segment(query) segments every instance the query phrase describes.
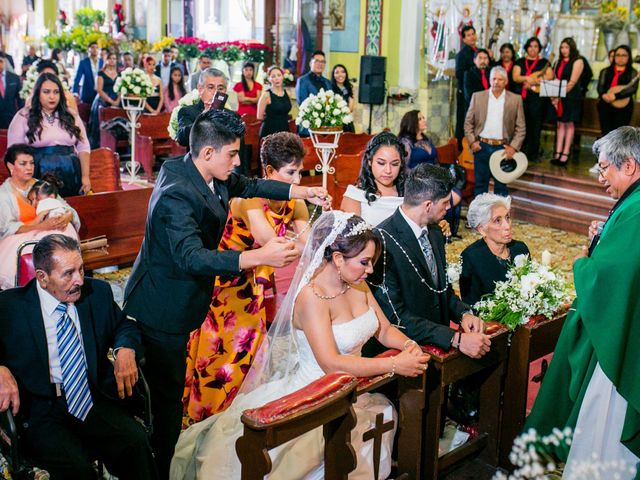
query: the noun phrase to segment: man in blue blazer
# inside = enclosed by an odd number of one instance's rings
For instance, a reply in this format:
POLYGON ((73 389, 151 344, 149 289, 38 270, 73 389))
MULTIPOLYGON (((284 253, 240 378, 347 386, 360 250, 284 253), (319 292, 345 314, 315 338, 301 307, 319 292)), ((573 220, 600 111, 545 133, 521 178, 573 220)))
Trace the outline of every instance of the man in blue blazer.
POLYGON ((96 42, 92 42, 88 48, 88 57, 80 61, 74 82, 73 89, 73 93, 80 93, 80 98, 83 103, 91 104, 96 96, 96 92, 95 87, 97 75, 100 68, 102 68, 102 60, 98 58, 98 46, 96 42), (82 89, 79 88, 82 82, 82 89))
POLYGON ((49 471, 54 478, 95 479, 94 460, 101 459, 111 473, 122 479, 155 479, 157 475, 147 436, 140 424, 122 409, 117 399, 130 395, 138 376, 136 356, 141 351, 139 330, 131 319, 126 318, 114 301, 110 287, 102 281, 84 278, 82 258, 77 240, 55 233, 45 237, 34 247, 33 256, 37 277, 24 287, 0 291, 0 412, 12 407, 21 428, 22 446, 38 466, 49 471), (107 359, 110 347, 115 357, 114 365, 107 359))
POLYGON ((7 129, 17 111, 21 108, 23 103, 19 95, 21 87, 21 82, 19 76, 12 72, 8 71, 7 65, 8 61, 2 53, 0 53, 0 129, 7 129))

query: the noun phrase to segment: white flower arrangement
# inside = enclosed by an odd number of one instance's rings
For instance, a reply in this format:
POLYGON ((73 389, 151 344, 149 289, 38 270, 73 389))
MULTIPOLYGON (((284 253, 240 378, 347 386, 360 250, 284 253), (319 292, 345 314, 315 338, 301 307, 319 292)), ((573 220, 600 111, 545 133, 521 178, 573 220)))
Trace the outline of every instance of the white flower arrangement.
POLYGON ((540 436, 535 429, 530 429, 515 439, 512 448, 509 459, 516 468, 510 476, 500 472, 496 473, 492 480, 553 480, 557 479, 574 480, 599 480, 605 478, 632 478, 636 473, 636 466, 627 464, 623 461, 600 461, 594 453, 592 460, 572 463, 571 470, 568 475, 564 475, 564 465, 561 459, 566 458, 572 443, 574 434, 571 428, 566 427, 562 430, 554 428, 548 436, 540 436))
MULTIPOLYGON (((37 60, 30 66, 25 75, 25 80, 23 81, 21 89, 19 93, 20 98, 26 101, 28 99, 31 97, 35 84, 40 74, 37 71, 37 66, 40 61, 41 60, 37 60)), ((64 90, 68 91, 69 88, 64 77, 64 73, 61 69, 60 65, 56 64, 58 72, 58 76, 63 86, 64 90)))
POLYGON ((311 95, 301 103, 295 124, 300 125, 304 128, 313 130, 325 127, 340 127, 353 121, 348 105, 341 96, 337 95, 331 90, 326 91, 322 88, 317 95, 311 95))
POLYGON ((197 104, 200 100, 200 95, 197 89, 194 89, 180 99, 177 105, 172 112, 169 123, 168 127, 168 131, 172 139, 176 141, 177 135, 177 131, 179 127, 178 118, 178 113, 182 107, 189 106, 197 104))
POLYGON ((462 260, 460 257, 457 262, 451 263, 447 262, 446 272, 448 281, 449 284, 453 284, 459 281, 462 271, 462 260))
POLYGON ((114 86, 114 91, 123 96, 146 98, 152 95, 154 91, 153 85, 148 75, 143 70, 136 68, 126 68, 116 80, 114 86))
POLYGON ((569 294, 567 284, 559 273, 548 267, 535 262, 527 255, 518 255, 507 271, 507 277, 505 281, 497 282, 494 293, 487 295, 474 305, 474 309, 483 320, 499 322, 514 330, 518 325, 527 323, 532 316, 541 315, 551 318, 554 314, 569 298, 569 294))

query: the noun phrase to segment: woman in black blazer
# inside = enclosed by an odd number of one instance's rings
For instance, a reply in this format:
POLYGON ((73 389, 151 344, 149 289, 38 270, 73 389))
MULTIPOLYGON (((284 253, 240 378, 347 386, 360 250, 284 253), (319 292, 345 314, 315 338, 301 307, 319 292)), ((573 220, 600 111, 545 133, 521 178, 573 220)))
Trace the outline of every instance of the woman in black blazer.
POLYGON ((505 280, 508 266, 512 263, 515 257, 521 254, 529 254, 529 248, 522 242, 512 239, 511 219, 510 214, 511 197, 505 197, 489 193, 484 193, 476 197, 470 204, 467 216, 469 224, 483 237, 468 246, 462 253, 462 272, 460 278, 460 289, 463 302, 473 305, 480 300, 482 296, 494 292, 496 282, 505 280))

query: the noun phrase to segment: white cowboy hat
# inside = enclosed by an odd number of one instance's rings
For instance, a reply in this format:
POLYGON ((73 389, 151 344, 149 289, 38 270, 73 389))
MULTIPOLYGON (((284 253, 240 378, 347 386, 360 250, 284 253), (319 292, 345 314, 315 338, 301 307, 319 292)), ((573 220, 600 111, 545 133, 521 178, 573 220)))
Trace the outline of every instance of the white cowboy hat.
POLYGON ((502 183, 507 184, 512 182, 522 176, 527 169, 528 165, 528 161, 526 155, 521 152, 516 152, 514 155, 512 160, 506 160, 504 153, 504 149, 500 149, 492 154, 489 161, 489 165, 491 173, 495 179, 502 183))

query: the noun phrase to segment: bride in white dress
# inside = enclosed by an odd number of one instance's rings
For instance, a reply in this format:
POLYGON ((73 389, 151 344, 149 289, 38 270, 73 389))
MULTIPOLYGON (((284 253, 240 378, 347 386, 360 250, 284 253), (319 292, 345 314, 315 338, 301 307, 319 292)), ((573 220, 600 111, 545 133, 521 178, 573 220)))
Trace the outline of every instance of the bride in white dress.
MULTIPOLYGON (((417 345, 389 323, 379 307, 364 280, 373 270, 373 265, 380 251, 380 244, 368 225, 358 216, 338 211, 332 211, 323 214, 314 225, 289 291, 238 395, 228 410, 191 426, 180 435, 171 467, 171 479, 240 479, 241 466, 235 451, 235 443, 242 433, 241 415, 244 410, 257 407, 302 388, 327 373, 346 372, 359 377, 376 375, 391 372, 406 376, 417 376, 426 370, 429 358, 417 345), (388 358, 364 358, 360 356, 361 347, 374 335, 386 347, 402 350, 397 356, 388 358)), ((300 479, 323 478, 323 442, 322 429, 318 428, 270 451, 273 467, 268 479, 300 479)), ((390 402, 381 394, 363 394, 358 397, 355 407, 358 422, 352 433, 352 443, 357 455, 357 468, 349 475, 350 479, 373 479, 373 441, 363 442, 362 434, 374 426, 376 414, 383 412, 386 421, 396 417, 390 402)), ((379 478, 385 478, 389 475, 394 431, 384 433, 379 478)))

